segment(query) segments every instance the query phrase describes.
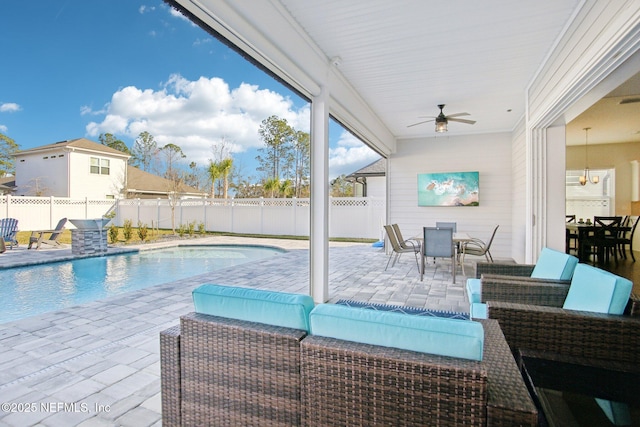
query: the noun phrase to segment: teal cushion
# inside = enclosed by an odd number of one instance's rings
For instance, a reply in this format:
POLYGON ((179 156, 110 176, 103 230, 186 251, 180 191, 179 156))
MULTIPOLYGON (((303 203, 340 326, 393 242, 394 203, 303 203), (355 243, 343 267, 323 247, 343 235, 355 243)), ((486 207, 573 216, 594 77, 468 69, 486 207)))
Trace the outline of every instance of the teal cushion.
POLYGON ((320 304, 314 308, 310 315, 311 333, 316 335, 369 344, 403 349, 426 353, 476 360, 482 360, 484 337, 483 327, 480 323, 466 320, 418 316, 386 311, 381 311, 330 304, 320 304))
POLYGON ((486 319, 488 318, 487 309, 487 305, 484 303, 473 303, 470 307, 470 317, 473 319, 486 319))
POLYGON ((477 303, 481 303, 481 279, 469 278, 466 283, 466 287, 468 299, 470 304, 477 303))
POLYGON ((574 273, 575 268, 578 263, 578 259, 574 256, 548 248, 543 248, 537 262, 531 275, 531 278, 565 280, 571 280, 574 273))
POLYGON ((611 274, 597 268, 584 264, 579 264, 576 268, 574 274, 563 308, 574 310, 608 313, 612 301, 616 283, 616 279, 611 274))
POLYGON ((601 271, 615 279, 615 288, 609 308, 608 313, 613 314, 622 315, 628 303, 631 293, 634 284, 629 280, 606 271, 602 270, 601 271))
POLYGON ((309 332, 309 314, 314 306, 313 298, 307 295, 277 292, 239 287, 205 284, 195 289, 192 294, 196 312, 206 314, 279 326, 304 330, 309 332))

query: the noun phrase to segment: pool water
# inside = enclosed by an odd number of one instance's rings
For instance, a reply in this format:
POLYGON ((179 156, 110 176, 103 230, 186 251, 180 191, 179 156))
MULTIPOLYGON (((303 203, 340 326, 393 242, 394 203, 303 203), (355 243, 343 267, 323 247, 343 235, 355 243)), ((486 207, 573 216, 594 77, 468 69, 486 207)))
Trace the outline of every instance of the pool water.
POLYGON ((178 280, 221 269, 276 256, 285 252, 281 249, 259 246, 186 246, 99 257, 5 269, 0 271, 0 323, 11 321, 92 301, 118 294, 178 280))

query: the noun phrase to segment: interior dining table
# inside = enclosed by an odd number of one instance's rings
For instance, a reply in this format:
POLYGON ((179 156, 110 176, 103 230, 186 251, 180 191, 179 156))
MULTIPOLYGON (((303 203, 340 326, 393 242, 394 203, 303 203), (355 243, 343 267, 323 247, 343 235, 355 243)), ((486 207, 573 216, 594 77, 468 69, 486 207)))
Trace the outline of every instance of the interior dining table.
MULTIPOLYGON (((577 233, 577 256, 580 262, 588 262, 590 254, 586 245, 584 245, 585 240, 594 234, 598 230, 600 226, 598 226, 593 223, 570 222, 565 224, 567 233, 572 232, 577 233)), ((618 231, 623 232, 631 231, 631 227, 625 226, 617 227, 618 231)), ((568 252, 570 248, 567 247, 568 252)))

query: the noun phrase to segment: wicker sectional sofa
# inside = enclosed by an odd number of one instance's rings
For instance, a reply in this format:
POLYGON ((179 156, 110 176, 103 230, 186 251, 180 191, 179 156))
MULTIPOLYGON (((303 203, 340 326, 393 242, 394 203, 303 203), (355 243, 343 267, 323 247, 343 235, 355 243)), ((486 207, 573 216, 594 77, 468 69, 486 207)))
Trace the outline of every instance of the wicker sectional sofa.
POLYGON ((198 313, 191 313, 181 317, 179 325, 160 333, 163 426, 247 425, 286 426, 460 425, 537 426, 537 412, 500 328, 495 320, 481 320, 484 337, 481 360, 452 357, 315 335, 308 330, 198 313))

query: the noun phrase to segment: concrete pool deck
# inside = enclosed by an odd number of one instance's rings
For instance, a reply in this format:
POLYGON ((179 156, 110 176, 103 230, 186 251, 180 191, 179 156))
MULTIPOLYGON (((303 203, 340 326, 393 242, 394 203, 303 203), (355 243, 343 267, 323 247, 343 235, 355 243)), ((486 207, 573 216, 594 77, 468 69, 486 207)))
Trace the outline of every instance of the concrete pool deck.
MULTIPOLYGON (((141 246, 148 248, 181 244, 248 244, 274 246, 287 249, 287 253, 269 259, 204 274, 17 321, 0 324, 0 426, 155 426, 161 426, 159 346, 159 332, 178 323, 180 316, 192 311, 191 290, 203 283, 216 283, 308 294, 309 272, 309 242, 302 240, 256 239, 217 236, 141 246)), ((384 271, 387 260, 384 250, 367 244, 331 242, 329 254, 329 286, 330 302, 344 299, 463 312, 469 312, 463 289, 466 278, 458 273, 455 285, 446 266, 429 267, 422 283, 413 257, 406 253, 395 266, 384 271)), ((71 249, 29 251, 19 248, 0 254, 0 269, 25 262, 38 263, 71 257, 71 249)))

